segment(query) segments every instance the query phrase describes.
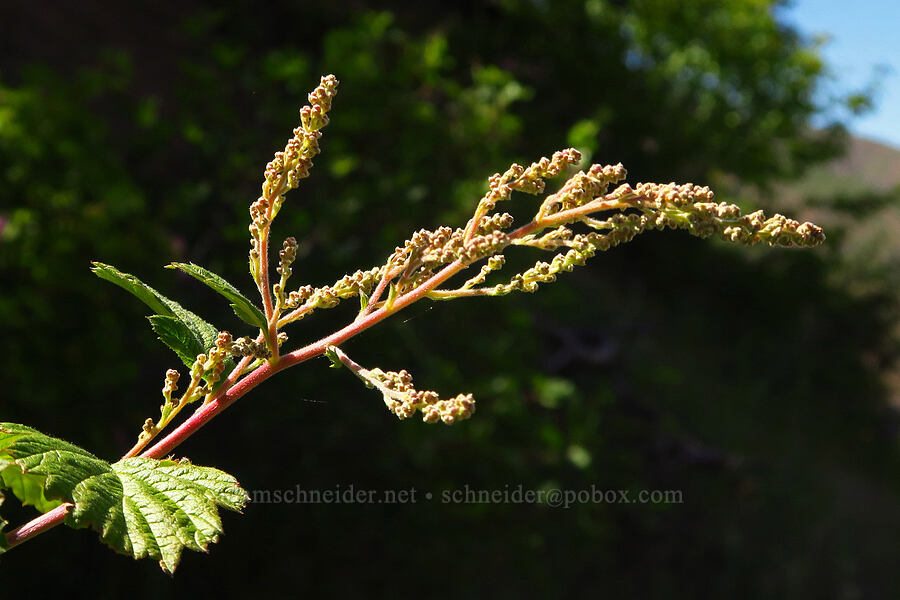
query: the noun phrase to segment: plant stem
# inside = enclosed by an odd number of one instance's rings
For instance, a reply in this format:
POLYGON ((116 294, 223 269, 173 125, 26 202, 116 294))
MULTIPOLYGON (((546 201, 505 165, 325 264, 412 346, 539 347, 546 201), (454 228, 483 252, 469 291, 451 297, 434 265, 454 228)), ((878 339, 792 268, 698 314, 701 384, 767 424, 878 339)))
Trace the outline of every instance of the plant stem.
POLYGON ((13 530, 6 535, 6 540, 9 548, 16 546, 60 524, 65 518, 70 510, 75 507, 73 503, 64 503, 59 506, 45 513, 23 525, 13 530))
POLYGON ((277 326, 280 328, 290 323, 303 317, 308 312, 312 310, 316 307, 315 303, 308 302, 303 305, 288 313, 279 319, 277 326))
POLYGON ((388 270, 389 264, 384 267, 384 273, 381 279, 369 298, 367 306, 360 314, 357 318, 361 318, 372 312, 380 298, 392 279, 398 274, 388 270))
POLYGON ((273 309, 273 305, 269 277, 269 260, 268 256, 269 238, 269 225, 268 223, 260 233, 259 256, 259 265, 260 277, 259 288, 267 320, 271 320, 273 309))
MULTIPOLYGON (((427 296, 440 285, 470 265, 457 258, 421 285, 409 292, 398 297, 389 307, 383 306, 369 313, 330 335, 281 357, 275 362, 266 362, 232 385, 226 385, 223 393, 200 406, 190 417, 168 435, 140 455, 145 458, 159 458, 165 456, 241 397, 277 372, 324 354, 329 346, 336 346, 362 332, 409 305, 427 296)), ((511 241, 555 225, 575 221, 581 216, 597 211, 623 208, 623 202, 632 198, 616 198, 612 199, 598 199, 580 206, 529 222, 508 235, 511 241)), ((7 540, 10 546, 19 544, 62 523, 72 504, 67 503, 38 517, 7 534, 7 540)), ((272 318, 272 302, 268 282, 268 230, 262 237, 263 242, 260 254, 261 278, 261 289, 269 318, 270 328, 277 318, 272 318)), ((247 365, 242 361, 229 377, 229 381, 240 376, 240 370, 247 365)))
POLYGON ((428 293, 428 298, 435 300, 448 300, 463 297, 471 297, 496 295, 495 287, 467 289, 445 290, 434 290, 428 293))

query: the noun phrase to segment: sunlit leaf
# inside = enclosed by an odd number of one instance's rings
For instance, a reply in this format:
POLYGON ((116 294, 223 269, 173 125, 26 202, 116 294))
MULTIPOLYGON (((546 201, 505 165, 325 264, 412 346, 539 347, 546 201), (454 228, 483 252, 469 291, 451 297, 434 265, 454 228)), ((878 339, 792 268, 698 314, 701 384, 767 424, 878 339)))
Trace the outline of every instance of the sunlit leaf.
MULTIPOLYGON (((24 502, 37 506, 41 501, 49 503, 41 508, 44 512, 64 501, 75 505, 66 518, 66 524, 75 528, 89 527, 97 531, 103 541, 116 551, 138 558, 148 557, 157 560, 166 572, 174 572, 184 548, 205 552, 223 530, 217 507, 240 511, 248 499, 247 494, 229 474, 213 468, 193 465, 186 461, 162 460, 134 457, 111 464, 78 447, 25 426, 11 423, 0 423, 0 489, 9 489, 24 502)), ((7 523, 0 518, 0 530, 7 523)))
POLYGON ((192 263, 173 263, 166 268, 176 268, 192 276, 229 300, 236 315, 244 322, 264 330, 268 327, 264 313, 236 288, 220 276, 192 263))

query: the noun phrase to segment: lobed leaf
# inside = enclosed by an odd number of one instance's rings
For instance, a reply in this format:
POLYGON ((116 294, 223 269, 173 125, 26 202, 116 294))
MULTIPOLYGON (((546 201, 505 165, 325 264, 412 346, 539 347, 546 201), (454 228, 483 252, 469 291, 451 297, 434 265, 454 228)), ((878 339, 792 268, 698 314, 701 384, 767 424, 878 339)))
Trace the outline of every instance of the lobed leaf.
POLYGON ((82 481, 74 490, 75 507, 66 522, 75 527, 89 526, 98 531, 102 540, 115 550, 137 558, 149 557, 158 560, 163 571, 173 573, 177 566, 183 549, 206 551, 210 543, 216 542, 222 529, 217 506, 240 512, 249 497, 231 475, 213 468, 197 466, 184 462, 133 457, 111 464, 111 471, 82 481))
POLYGON ((45 435, 29 427, 10 423, 0 423, 0 487, 11 490, 24 505, 33 505, 41 512, 47 512, 69 498, 72 490, 76 484, 86 478, 105 471, 109 464, 79 447, 45 435))
POLYGON ((204 268, 192 263, 172 263, 166 268, 176 268, 192 276, 229 300, 236 315, 247 324, 265 330, 267 329, 267 323, 264 313, 247 298, 235 287, 220 276, 204 268))
MULTIPOLYGON (((193 465, 185 461, 162 460, 134 457, 111 464, 76 446, 18 424, 0 423, 0 473, 11 474, 12 486, 0 478, 0 489, 11 489, 18 496, 17 485, 22 481, 38 484, 41 497, 58 505, 62 501, 74 502, 74 507, 66 519, 66 524, 75 528, 91 527, 99 533, 101 540, 117 551, 138 558, 148 557, 157 559, 165 572, 173 573, 185 548, 204 552, 223 530, 217 507, 240 511, 249 497, 231 475, 213 468, 193 465), (17 473, 24 475, 26 479, 12 477, 17 473)), ((27 493, 22 501, 38 499, 33 490, 21 486, 27 493)), ((6 538, 0 534, 0 554, 6 538)), ((7 523, 0 518, 0 530, 7 523)))
POLYGON ((214 346, 219 331, 212 325, 174 301, 164 296, 132 275, 120 271, 110 265, 94 262, 93 272, 103 279, 110 281, 134 295, 154 311, 156 315, 150 317, 151 325, 162 341, 177 353, 186 366, 190 367, 198 354, 204 353, 214 346), (168 320, 161 321, 155 317, 164 317, 168 320))

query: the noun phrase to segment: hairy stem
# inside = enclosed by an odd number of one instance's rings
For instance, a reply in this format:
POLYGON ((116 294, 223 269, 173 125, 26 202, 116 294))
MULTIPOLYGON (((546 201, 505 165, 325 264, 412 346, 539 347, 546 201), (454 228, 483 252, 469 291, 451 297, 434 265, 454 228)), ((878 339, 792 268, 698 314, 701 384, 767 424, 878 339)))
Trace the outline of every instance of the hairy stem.
POLYGON ((370 313, 376 308, 376 305, 390 282, 398 274, 388 270, 388 266, 386 264, 384 273, 381 279, 369 298, 368 304, 358 317, 361 318, 370 313))
POLYGON ((310 311, 314 309, 316 304, 309 302, 288 313, 278 320, 277 327, 280 328, 300 318, 310 311))
POLYGON ((6 535, 6 540, 9 548, 16 546, 62 523, 70 510, 75 507, 73 503, 63 503, 63 504, 45 513, 23 525, 13 530, 6 535))
MULTIPOLYGON (((269 248, 270 220, 260 235, 260 246, 259 250, 260 258, 260 279, 259 286, 267 322, 266 338, 268 342, 268 347, 272 354, 270 362, 277 362, 279 352, 277 338, 278 317, 273 300, 270 282, 269 248)), ((271 201, 269 212, 271 216, 271 201)))
MULTIPOLYGON (((469 266, 470 263, 457 258, 418 287, 396 298, 390 306, 383 305, 330 335, 299 349, 284 355, 276 362, 266 362, 238 381, 243 370, 249 363, 249 357, 244 359, 232 372, 219 394, 201 406, 178 427, 142 454, 145 458, 161 458, 168 454, 241 397, 277 372, 324 354, 330 346, 336 346, 369 328, 424 297, 441 298, 440 291, 434 292, 437 287, 469 266)), ((510 233, 508 238, 512 241, 553 226, 574 221, 580 217, 598 211, 622 208, 630 198, 598 199, 580 206, 531 221, 510 233)), ((65 504, 18 528, 7 535, 8 542, 18 544, 62 523, 71 504, 65 504)), ((269 293, 262 295, 266 303, 270 326, 278 325, 277 318, 271 318, 273 308, 268 283, 267 249, 268 235, 268 230, 262 235, 263 242, 260 254, 261 278, 260 287, 269 293)), ((382 282, 388 279, 386 274, 382 282)), ((470 290, 474 296, 476 290, 470 290)))

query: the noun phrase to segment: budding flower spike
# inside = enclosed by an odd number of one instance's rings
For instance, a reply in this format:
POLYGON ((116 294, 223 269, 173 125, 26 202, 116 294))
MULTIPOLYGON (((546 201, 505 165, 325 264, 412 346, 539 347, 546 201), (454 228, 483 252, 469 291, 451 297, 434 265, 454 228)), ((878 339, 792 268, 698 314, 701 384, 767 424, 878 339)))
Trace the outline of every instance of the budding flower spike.
POLYGON ((105 543, 126 555, 155 558, 167 572, 173 572, 184 548, 203 551, 221 532, 217 507, 240 510, 248 496, 232 476, 214 469, 166 459, 174 449, 252 389, 280 371, 323 355, 379 391, 387 408, 401 420, 419 414, 425 423, 456 424, 473 416, 476 402, 470 393, 442 399, 436 391, 415 389, 410 372, 368 369, 355 362, 338 346, 421 299, 439 300, 533 292, 595 256, 650 230, 679 229, 702 238, 713 236, 743 245, 813 247, 826 239, 821 228, 777 215, 766 217, 760 210, 744 216, 736 205, 716 202, 710 188, 691 184, 625 183, 625 166, 595 164, 573 173, 583 158, 575 148, 564 149, 524 167, 517 164, 488 178, 487 190, 464 227, 443 226, 416 231, 379 264, 338 278, 334 284, 317 287, 305 283, 288 290, 300 243, 292 236, 283 241, 276 268, 278 281, 270 281, 269 245, 272 223, 284 205, 286 195, 310 174, 338 87, 337 78, 328 74, 308 96, 309 103, 300 110, 300 123, 284 147, 266 166, 260 195, 250 206, 249 272, 260 297, 261 308, 223 278, 191 262, 168 265, 190 275, 226 298, 240 321, 238 337, 211 324, 128 273, 102 263, 94 263, 93 272, 134 295, 154 312, 148 319, 159 339, 174 351, 185 370, 169 369, 164 375, 159 419, 145 418, 135 444, 118 462, 110 464, 75 446, 20 425, 0 422, 0 469, 14 481, 0 478, 0 484, 49 512, 0 538, 0 553, 62 523, 97 529, 105 543), (288 340, 284 328, 355 297, 361 308, 346 325, 330 334, 292 350, 282 351, 288 340), (518 273, 500 275, 507 266, 506 253, 520 248, 552 253, 552 257, 518 273), (512 215, 497 209, 518 194, 542 196, 530 220, 516 227, 512 215), (157 441, 187 405, 194 405, 194 412, 157 441), (558 191, 545 195, 546 179, 568 176, 558 191), (20 470, 31 488, 17 480, 20 470))
POLYGON ((418 411, 422 414, 422 420, 426 423, 435 423, 439 420, 448 425, 469 418, 475 411, 475 401, 472 394, 460 394, 451 399, 441 399, 438 393, 430 390, 422 391, 416 390, 412 384, 412 375, 406 370, 385 372, 378 368, 370 370, 363 367, 354 361, 344 352, 336 346, 330 346, 326 351, 326 355, 335 366, 343 365, 360 378, 368 387, 378 389, 382 394, 385 406, 400 419, 409 418, 418 411))

